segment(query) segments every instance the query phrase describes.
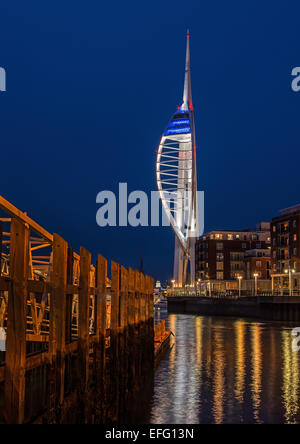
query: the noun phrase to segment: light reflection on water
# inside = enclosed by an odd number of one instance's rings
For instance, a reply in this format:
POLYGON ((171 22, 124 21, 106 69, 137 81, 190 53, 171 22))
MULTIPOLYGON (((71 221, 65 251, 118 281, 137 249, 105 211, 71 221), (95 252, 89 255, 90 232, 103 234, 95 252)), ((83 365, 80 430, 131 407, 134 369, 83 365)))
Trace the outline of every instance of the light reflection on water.
POLYGON ((185 424, 210 423, 300 423, 300 353, 292 351, 292 326, 280 323, 260 322, 243 319, 172 314, 168 315, 165 307, 161 309, 159 315, 161 319, 166 319, 170 328, 176 336, 172 350, 163 360, 156 371, 155 379, 154 396, 150 416, 151 423, 178 423, 185 424))

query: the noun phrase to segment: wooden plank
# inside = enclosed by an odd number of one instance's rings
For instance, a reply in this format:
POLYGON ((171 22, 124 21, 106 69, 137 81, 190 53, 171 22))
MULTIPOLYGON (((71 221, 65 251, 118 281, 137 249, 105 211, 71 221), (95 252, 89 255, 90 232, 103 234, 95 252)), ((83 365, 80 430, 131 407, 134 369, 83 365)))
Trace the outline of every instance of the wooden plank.
POLYGON ((11 281, 8 302, 7 348, 6 355, 5 383, 4 392, 5 401, 4 402, 5 408, 4 412, 5 420, 8 424, 22 424, 24 420, 25 386, 26 343, 26 314, 27 292, 28 264, 29 240, 29 230, 23 223, 14 218, 11 223, 10 273, 11 281))
POLYGON ((119 320, 120 286, 120 267, 116 262, 112 261, 111 264, 111 348, 110 346, 111 366, 110 370, 112 381, 111 379, 110 395, 111 399, 108 401, 111 406, 108 414, 109 416, 109 421, 117 422, 119 415, 119 368, 120 364, 119 357, 119 327, 120 325, 119 320))
POLYGON ((128 301, 128 294, 129 284, 128 280, 129 276, 127 269, 122 266, 120 274, 120 321, 119 350, 119 354, 120 370, 119 374, 120 388, 120 401, 119 406, 120 412, 126 411, 128 401, 128 397, 129 369, 130 364, 129 353, 129 321, 128 316, 129 312, 128 301))
POLYGON ((119 314, 120 312, 119 307, 120 289, 119 291, 120 279, 119 275, 120 269, 119 264, 115 263, 117 262, 112 261, 111 264, 111 294, 112 292, 111 299, 112 303, 111 312, 111 330, 113 331, 117 331, 119 327, 119 314))
POLYGON ((98 340, 101 341, 105 338, 106 334, 106 292, 107 270, 107 261, 102 255, 98 255, 97 263, 96 268, 96 286, 97 284, 96 293, 96 335, 98 340))
POLYGON ((72 248, 68 248, 67 271, 67 287, 66 294, 67 292, 66 299, 66 343, 68 344, 72 342, 72 317, 73 293, 73 287, 70 292, 70 285, 72 288, 73 284, 74 264, 74 253, 72 248))
POLYGON ((128 289, 129 293, 128 298, 128 312, 129 310, 128 319, 129 325, 134 325, 135 319, 135 275, 134 270, 130 267, 129 266, 128 279, 128 289))
POLYGON ((24 213, 19 210, 9 202, 1 196, 0 197, 0 208, 15 218, 24 223, 28 225, 34 232, 38 234, 51 243, 53 242, 53 236, 45 230, 38 224, 30 218, 24 213))
POLYGON ((107 274, 107 260, 102 255, 98 255, 96 266, 96 330, 95 367, 96 393, 95 405, 96 415, 98 422, 102 423, 105 421, 106 389, 105 381, 106 367, 106 336, 107 332, 106 328, 107 314, 106 292, 107 274))
POLYGON ((127 327, 128 325, 128 272, 122 265, 121 269, 121 273, 120 292, 120 327, 123 329, 127 327))
POLYGON ((135 270, 135 324, 138 328, 138 326, 140 322, 140 311, 141 313, 140 306, 140 274, 138 270, 135 270))
POLYGON ((5 326, 5 322, 7 309, 8 297, 7 292, 5 292, 2 296, 2 297, 0 301, 0 328, 4 328, 5 326))
POLYGON ((155 319, 154 318, 154 278, 152 277, 150 277, 150 307, 150 311, 149 315, 151 320, 155 319))
POLYGON ((49 358, 51 366, 49 378, 50 380, 50 398, 52 396, 56 399, 50 399, 51 405, 50 410, 55 409, 63 403, 64 397, 65 360, 66 346, 65 336, 66 302, 67 268, 67 255, 68 247, 67 242, 58 235, 54 233, 53 250, 52 292, 50 299, 50 333, 49 358))
POLYGON ((85 248, 81 247, 80 252, 80 271, 79 294, 79 354, 78 358, 79 372, 79 377, 81 394, 87 394, 89 374, 89 316, 90 296, 89 292, 90 286, 91 253, 86 250, 85 248))
POLYGON ((146 320, 146 282, 145 277, 143 273, 140 273, 140 280, 141 298, 141 322, 145 322, 146 320))
POLYGON ((38 334, 40 335, 34 334, 26 334, 26 340, 29 342, 43 342, 48 343, 49 341, 49 336, 44 334, 45 335, 38 334))

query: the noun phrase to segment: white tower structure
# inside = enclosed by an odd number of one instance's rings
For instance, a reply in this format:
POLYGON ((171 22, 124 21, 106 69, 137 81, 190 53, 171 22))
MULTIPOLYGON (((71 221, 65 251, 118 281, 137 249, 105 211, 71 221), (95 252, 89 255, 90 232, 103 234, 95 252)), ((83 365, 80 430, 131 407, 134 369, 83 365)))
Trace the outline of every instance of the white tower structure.
POLYGON ((190 60, 190 36, 188 31, 187 36, 186 61, 183 100, 183 103, 177 110, 162 136, 158 150, 156 168, 157 185, 163 208, 175 234, 175 248, 173 277, 176 286, 182 287, 189 283, 195 286, 195 241, 198 234, 198 213, 197 190, 196 145, 195 135, 194 114, 192 99, 190 60))

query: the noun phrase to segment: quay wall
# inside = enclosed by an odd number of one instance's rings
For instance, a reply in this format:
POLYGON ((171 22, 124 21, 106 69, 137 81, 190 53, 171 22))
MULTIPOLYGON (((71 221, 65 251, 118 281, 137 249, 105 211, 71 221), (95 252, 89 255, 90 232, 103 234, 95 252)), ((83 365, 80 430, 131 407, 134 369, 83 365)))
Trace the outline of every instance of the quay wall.
POLYGON ((184 296, 180 297, 168 297, 168 311, 174 313, 184 313, 217 316, 228 316, 254 318, 264 320, 295 322, 300 322, 300 297, 253 297, 237 299, 215 298, 189 297, 184 296))

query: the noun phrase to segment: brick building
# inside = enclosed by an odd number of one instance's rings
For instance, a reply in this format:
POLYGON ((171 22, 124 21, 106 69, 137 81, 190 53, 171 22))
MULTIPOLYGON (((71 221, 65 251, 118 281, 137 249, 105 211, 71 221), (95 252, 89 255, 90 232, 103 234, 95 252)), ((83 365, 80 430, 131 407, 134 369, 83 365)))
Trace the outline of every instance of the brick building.
POLYGON ((258 249, 250 250, 246 251, 244 262, 245 262, 245 279, 249 280, 253 279, 254 274, 257 273, 259 278, 257 279, 266 280, 271 278, 271 252, 270 248, 266 249, 258 249))
MULTIPOLYGON (((257 261, 265 262, 264 257, 265 251, 270 249, 271 240, 270 235, 270 223, 263 222, 257 225, 256 230, 230 231, 212 231, 203 235, 196 243, 196 279, 207 280, 233 280, 240 276, 246 277, 246 264, 245 260, 247 251, 251 251, 256 250, 262 253, 261 258, 257 261)), ((267 267, 267 263, 261 268, 267 267)))
POLYGON ((300 205, 299 205, 286 209, 280 211, 281 215, 272 219, 271 227, 272 257, 272 273, 276 274, 284 273, 289 267, 293 268, 296 272, 300 272, 300 205))

